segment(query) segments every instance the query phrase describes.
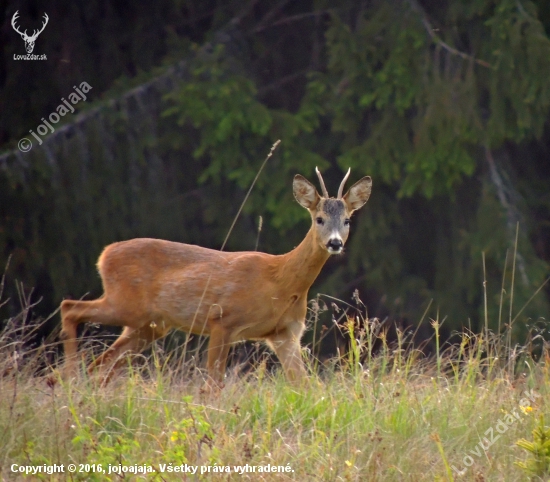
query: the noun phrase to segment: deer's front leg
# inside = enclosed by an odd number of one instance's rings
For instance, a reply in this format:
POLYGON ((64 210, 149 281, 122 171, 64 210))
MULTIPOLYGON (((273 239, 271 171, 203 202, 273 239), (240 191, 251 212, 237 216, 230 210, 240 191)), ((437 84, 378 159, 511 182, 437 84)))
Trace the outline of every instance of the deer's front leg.
POLYGON ((306 370, 302 358, 300 341, 304 328, 303 322, 294 322, 286 327, 284 330, 270 336, 267 340, 268 343, 275 352, 282 365, 288 380, 294 384, 299 384, 306 379, 306 370))

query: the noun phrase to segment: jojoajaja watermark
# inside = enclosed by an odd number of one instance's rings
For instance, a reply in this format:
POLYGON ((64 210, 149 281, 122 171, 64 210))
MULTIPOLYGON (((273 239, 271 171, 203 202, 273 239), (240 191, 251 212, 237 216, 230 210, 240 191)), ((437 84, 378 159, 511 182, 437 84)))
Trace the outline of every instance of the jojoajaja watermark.
MULTIPOLYGON (((472 455, 479 457, 487 452, 488 449, 507 431, 509 427, 517 421, 523 421, 524 419, 520 417, 515 409, 504 417, 504 420, 498 419, 494 427, 491 427, 484 432, 485 437, 479 441, 475 448, 469 451, 469 454, 465 455, 462 462, 466 468, 460 469, 451 464, 451 468, 460 476, 464 475, 469 467, 473 466, 474 460, 472 455)), ((531 409, 530 405, 535 399, 542 396, 532 390, 524 392, 525 398, 520 399, 519 406, 524 413, 528 412, 527 408, 531 409)))
POLYGON ((28 54, 24 55, 18 55, 14 54, 14 60, 47 60, 46 54, 38 55, 32 55, 35 45, 36 40, 45 28, 48 23, 49 19, 48 15, 44 12, 42 28, 39 30, 34 30, 32 35, 27 35, 27 30, 21 32, 17 26, 16 22, 18 19, 18 11, 16 11, 12 18, 11 24, 13 28, 22 38, 25 44, 25 48, 28 54))
MULTIPOLYGON (((57 124, 65 114, 76 112, 73 106, 82 100, 87 100, 86 94, 93 88, 87 83, 83 82, 78 86, 73 86, 76 92, 71 92, 68 96, 69 102, 63 96, 61 99, 62 103, 47 118, 40 118, 44 122, 36 127, 36 134, 31 128, 29 131, 38 142, 40 146, 43 144, 43 140, 37 135, 38 132, 42 137, 49 133, 53 133, 55 130, 52 124, 57 124)), ((24 136, 18 143, 18 147, 21 152, 28 152, 32 147, 32 143, 30 139, 24 136)))

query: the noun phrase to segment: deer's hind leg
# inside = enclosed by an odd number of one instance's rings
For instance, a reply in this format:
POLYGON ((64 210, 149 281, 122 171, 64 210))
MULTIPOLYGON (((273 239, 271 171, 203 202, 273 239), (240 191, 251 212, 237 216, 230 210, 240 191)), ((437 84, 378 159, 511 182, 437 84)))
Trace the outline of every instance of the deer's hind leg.
POLYGON ((61 313, 62 325, 61 338, 63 341, 65 356, 65 366, 64 371, 66 375, 74 376, 78 373, 77 358, 78 347, 77 334, 77 329, 79 324, 86 322, 96 323, 110 325, 119 325, 112 312, 108 307, 104 297, 99 299, 91 301, 65 300, 61 303, 61 313))
POLYGON ((220 324, 211 328, 210 338, 208 343, 207 368, 209 377, 202 390, 206 392, 211 392, 216 388, 222 387, 227 363, 227 360, 231 345, 231 332, 220 324))
POLYGON ((132 321, 136 323, 135 314, 118 309, 104 296, 96 300, 90 301, 64 300, 61 304, 61 310, 62 326, 61 337, 63 341, 65 356, 65 361, 64 374, 70 376, 76 376, 78 372, 78 348, 77 331, 78 325, 85 322, 108 326, 128 326, 132 321))
POLYGON ((136 329, 127 325, 121 334, 109 348, 89 365, 87 370, 90 375, 97 369, 100 374, 104 377, 102 382, 107 382, 115 371, 125 363, 125 355, 141 352, 157 339, 161 338, 166 334, 168 330, 160 327, 156 324, 151 323, 136 329))

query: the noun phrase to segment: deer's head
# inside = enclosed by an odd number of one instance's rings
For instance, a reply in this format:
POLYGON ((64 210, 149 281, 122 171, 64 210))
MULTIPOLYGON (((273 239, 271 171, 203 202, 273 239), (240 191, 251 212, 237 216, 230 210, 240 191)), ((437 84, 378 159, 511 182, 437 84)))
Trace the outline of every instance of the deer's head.
POLYGON ((49 19, 48 15, 44 12, 44 21, 41 30, 35 30, 31 36, 26 35, 26 30, 23 32, 20 31, 16 25, 16 21, 18 17, 18 11, 16 11, 12 18, 12 23, 11 21, 12 26, 16 32, 20 34, 25 43, 25 47, 28 54, 32 53, 35 45, 35 42, 40 33, 42 32, 47 24, 49 19))
POLYGON ((306 179, 300 175, 295 176, 293 184, 294 195, 297 201, 310 212, 312 218, 314 234, 319 245, 330 254, 340 254, 349 235, 350 219, 353 212, 363 206, 368 200, 371 193, 372 181, 369 176, 364 177, 353 185, 346 194, 342 195, 345 184, 350 174, 349 170, 340 185, 336 198, 330 198, 319 170, 316 168, 323 194, 319 195, 315 187, 306 179))

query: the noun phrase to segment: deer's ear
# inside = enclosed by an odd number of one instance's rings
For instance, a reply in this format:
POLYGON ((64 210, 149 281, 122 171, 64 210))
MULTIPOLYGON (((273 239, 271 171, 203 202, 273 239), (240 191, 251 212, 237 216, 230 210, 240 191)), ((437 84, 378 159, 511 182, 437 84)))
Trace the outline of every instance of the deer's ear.
POLYGON ((368 200, 370 196, 372 187, 372 180, 368 175, 354 184, 344 196, 343 199, 346 204, 348 211, 352 212, 362 207, 368 200))
POLYGON ((310 182, 301 175, 297 174, 294 178, 293 185, 293 192, 295 197, 299 204, 306 208, 310 210, 315 209, 320 199, 320 197, 315 188, 310 182))

